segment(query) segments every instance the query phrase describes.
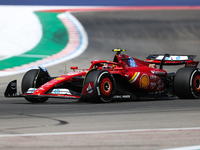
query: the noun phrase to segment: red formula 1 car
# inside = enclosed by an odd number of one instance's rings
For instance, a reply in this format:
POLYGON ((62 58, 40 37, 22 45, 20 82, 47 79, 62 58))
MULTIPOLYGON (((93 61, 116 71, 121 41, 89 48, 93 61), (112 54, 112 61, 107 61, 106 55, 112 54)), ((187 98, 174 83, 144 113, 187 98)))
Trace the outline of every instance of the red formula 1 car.
POLYGON ((28 101, 34 103, 41 103, 46 101, 50 98, 76 98, 82 101, 103 102, 109 102, 114 99, 134 99, 173 96, 183 99, 189 98, 190 99, 195 99, 200 98, 200 69, 196 68, 199 62, 192 60, 196 57, 193 55, 171 55, 167 54, 163 55, 149 55, 145 61, 134 58, 121 53, 125 49, 113 49, 116 53, 113 61, 101 60, 93 60, 89 69, 82 70, 78 70, 78 67, 70 67, 75 71, 56 77, 51 77, 46 69, 42 68, 29 70, 23 77, 21 86, 22 94, 17 94, 17 81, 15 80, 9 83, 5 93, 5 97, 23 97, 28 101), (185 68, 181 68, 175 73, 168 73, 162 69, 164 65, 178 65, 181 64, 185 64, 185 68), (155 67, 159 65, 159 69, 155 67))

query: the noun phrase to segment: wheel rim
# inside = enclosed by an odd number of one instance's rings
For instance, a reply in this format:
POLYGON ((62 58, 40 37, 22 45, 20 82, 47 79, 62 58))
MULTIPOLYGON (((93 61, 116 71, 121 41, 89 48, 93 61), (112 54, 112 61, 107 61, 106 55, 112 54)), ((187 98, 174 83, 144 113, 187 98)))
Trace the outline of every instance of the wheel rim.
POLYGON ((101 91, 104 96, 109 96, 111 94, 112 90, 112 83, 110 79, 108 78, 104 78, 101 83, 101 91))
POLYGON ((194 90, 198 93, 200 92, 200 75, 197 75, 194 80, 193 82, 193 86, 194 90))

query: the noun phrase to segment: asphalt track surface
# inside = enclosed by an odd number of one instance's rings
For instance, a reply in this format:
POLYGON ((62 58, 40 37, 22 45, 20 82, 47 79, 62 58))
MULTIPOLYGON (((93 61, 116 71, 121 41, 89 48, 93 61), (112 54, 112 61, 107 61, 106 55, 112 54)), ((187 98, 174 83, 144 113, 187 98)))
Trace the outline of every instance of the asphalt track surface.
MULTIPOLYGON (((8 150, 11 149, 98 149, 121 149, 154 150, 166 148, 199 145, 200 137, 200 100, 160 99, 137 101, 115 101, 108 104, 81 103, 75 100, 55 99, 51 99, 43 104, 31 104, 27 102, 22 98, 12 99, 7 99, 2 96, 8 82, 13 79, 18 79, 20 89, 22 74, 13 76, 1 77, 0 82, 0 149, 8 150), (45 133, 50 133, 46 136, 45 133)), ((128 50, 125 53, 144 60, 149 54, 156 53, 185 54, 192 54, 197 55, 196 60, 200 60, 199 50, 200 44, 200 10, 163 10, 155 11, 132 11, 94 12, 72 13, 82 24, 85 28, 89 38, 89 44, 87 50, 80 56, 75 59, 66 62, 68 72, 70 71, 69 66, 76 65, 82 68, 87 68, 90 64, 91 60, 99 59, 112 60, 114 55, 111 49, 120 47, 128 50)), ((65 64, 64 63, 47 68, 52 76, 57 76, 64 73, 65 64)), ((168 70, 173 71, 178 68, 174 67, 168 70)))

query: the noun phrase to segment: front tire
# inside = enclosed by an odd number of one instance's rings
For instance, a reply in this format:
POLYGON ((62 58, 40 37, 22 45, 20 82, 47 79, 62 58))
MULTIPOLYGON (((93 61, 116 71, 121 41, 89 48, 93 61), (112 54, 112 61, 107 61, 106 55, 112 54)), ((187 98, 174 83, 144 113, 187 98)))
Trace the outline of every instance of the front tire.
POLYGON ((174 81, 174 91, 177 96, 182 99, 196 99, 200 98, 200 69, 196 68, 186 67, 187 68, 182 68, 178 70, 175 76, 174 81))
MULTIPOLYGON (((22 93, 25 94, 29 88, 37 88, 41 86, 41 82, 42 74, 40 71, 40 69, 31 69, 33 70, 29 70, 28 73, 27 71, 23 77, 21 87, 22 93)), ((49 99, 47 98, 31 98, 25 97, 26 100, 32 103, 43 103, 49 99)))
POLYGON ((83 97, 81 99, 85 101, 88 99, 93 102, 102 102, 106 103, 111 102, 115 94, 116 90, 116 84, 113 76, 108 71, 100 70, 94 70, 90 72, 89 72, 87 76, 86 77, 85 81, 84 86, 88 86, 91 82, 91 85, 93 85, 93 94, 89 94, 85 96, 81 96, 83 97))

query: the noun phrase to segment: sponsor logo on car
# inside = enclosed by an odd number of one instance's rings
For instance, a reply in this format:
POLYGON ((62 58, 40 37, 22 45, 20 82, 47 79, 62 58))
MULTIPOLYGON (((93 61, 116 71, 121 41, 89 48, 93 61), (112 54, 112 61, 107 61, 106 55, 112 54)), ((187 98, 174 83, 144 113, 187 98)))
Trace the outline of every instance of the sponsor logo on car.
POLYGON ((51 93, 52 94, 61 94, 68 95, 72 95, 69 89, 53 89, 51 93))
POLYGON ((27 92, 26 93, 30 94, 34 93, 35 90, 37 90, 37 88, 29 88, 27 92))
MULTIPOLYGON (((176 61, 184 60, 188 60, 188 56, 177 56, 173 55, 175 56, 165 57, 165 60, 178 60, 176 61)), ((154 60, 162 60, 164 56, 165 55, 160 55, 154 60)))
POLYGON ((93 91, 93 87, 92 89, 90 82, 86 90, 87 93, 92 93, 93 91))
POLYGON ((129 95, 116 95, 112 98, 119 99, 128 99, 132 97, 129 95))
POLYGON ((159 70, 160 71, 151 70, 152 75, 153 74, 160 75, 165 75, 166 73, 166 72, 159 70))
POLYGON ((60 94, 60 90, 58 89, 54 89, 53 92, 55 94, 60 94))
POLYGON ((157 82, 158 87, 157 85, 157 90, 161 90, 164 86, 163 82, 160 80, 157 82))
POLYGON ((140 87, 143 88, 147 88, 147 87, 149 84, 149 78, 147 74, 143 74, 140 79, 140 87))
POLYGON ((150 88, 153 89, 155 88, 157 84, 155 82, 151 82, 150 84, 150 88))
POLYGON ((94 90, 93 89, 94 83, 92 82, 87 83, 85 86, 84 86, 82 94, 93 94, 94 90))
POLYGON ((150 75, 150 79, 153 80, 157 80, 157 76, 153 75, 150 75))
POLYGON ((176 60, 180 60, 180 58, 182 57, 178 56, 177 55, 176 60))

